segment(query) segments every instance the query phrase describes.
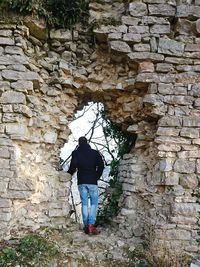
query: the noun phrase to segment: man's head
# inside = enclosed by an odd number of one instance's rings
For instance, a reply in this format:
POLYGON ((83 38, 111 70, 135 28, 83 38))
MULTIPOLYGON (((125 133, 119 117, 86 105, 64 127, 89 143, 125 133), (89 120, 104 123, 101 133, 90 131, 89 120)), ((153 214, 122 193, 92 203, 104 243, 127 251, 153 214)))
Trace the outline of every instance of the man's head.
POLYGON ((83 144, 87 144, 87 140, 86 137, 83 136, 79 138, 78 141, 79 145, 83 144))

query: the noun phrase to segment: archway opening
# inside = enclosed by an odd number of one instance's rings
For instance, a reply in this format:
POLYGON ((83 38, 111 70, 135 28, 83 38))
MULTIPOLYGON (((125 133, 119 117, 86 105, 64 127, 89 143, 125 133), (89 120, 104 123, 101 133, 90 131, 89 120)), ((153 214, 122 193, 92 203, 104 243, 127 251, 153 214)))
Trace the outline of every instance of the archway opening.
MULTIPOLYGON (((105 168, 102 176, 98 183, 99 187, 99 207, 97 215, 97 224, 102 224, 107 223, 115 216, 116 216, 119 210, 119 200, 122 193, 122 186, 118 172, 118 168, 120 161, 125 153, 129 153, 134 146, 137 135, 122 131, 119 125, 115 124, 109 119, 102 102, 89 102, 79 108, 74 112, 74 117, 69 126, 71 133, 67 141, 61 150, 60 161, 62 168, 66 171, 68 170, 71 159, 72 152, 77 146, 79 136, 85 136, 88 140, 91 148, 98 150, 102 155, 105 164, 105 168)), ((72 179, 71 193, 70 200, 72 207, 72 216, 77 222, 81 222, 81 205, 77 185, 77 178, 75 173, 72 179)))

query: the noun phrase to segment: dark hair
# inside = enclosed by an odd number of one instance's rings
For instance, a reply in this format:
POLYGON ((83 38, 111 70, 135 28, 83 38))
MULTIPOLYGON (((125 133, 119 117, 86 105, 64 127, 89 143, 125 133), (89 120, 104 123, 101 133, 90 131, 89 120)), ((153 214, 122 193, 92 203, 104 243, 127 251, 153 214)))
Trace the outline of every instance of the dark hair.
POLYGON ((87 142, 87 141, 86 137, 83 136, 78 139, 79 145, 84 144, 88 143, 87 142))

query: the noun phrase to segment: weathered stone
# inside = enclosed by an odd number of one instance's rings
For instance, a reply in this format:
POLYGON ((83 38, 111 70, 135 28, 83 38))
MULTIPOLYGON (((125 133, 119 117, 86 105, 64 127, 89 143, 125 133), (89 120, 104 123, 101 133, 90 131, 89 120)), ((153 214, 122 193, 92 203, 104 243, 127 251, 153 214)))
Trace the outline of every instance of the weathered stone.
POLYGON ((196 216, 197 212, 200 211, 200 205, 196 203, 174 203, 173 208, 173 213, 177 215, 194 216, 196 216))
POLYGON ((195 171, 195 162, 193 161, 191 161, 183 159, 177 159, 174 165, 174 170, 175 172, 186 173, 194 173, 195 171))
POLYGON ((11 55, 6 55, 4 56, 0 56, 0 64, 5 65, 23 64, 27 64, 26 65, 28 64, 27 58, 24 56, 15 55, 9 56, 11 55))
POLYGON ((164 176, 165 174, 165 179, 164 181, 165 185, 170 185, 170 186, 174 185, 178 185, 179 183, 179 178, 180 174, 175 172, 163 170, 165 171, 164 176))
POLYGON ((179 17, 186 17, 191 16, 199 18, 200 16, 200 8, 199 6, 191 5, 178 5, 177 8, 176 16, 179 17))
POLYGON ((200 127, 200 118, 196 117, 186 117, 188 118, 183 118, 183 126, 186 127, 200 127))
POLYGON ((152 15, 167 16, 167 17, 172 16, 172 18, 175 14, 176 9, 172 6, 167 4, 153 4, 155 5, 149 4, 148 9, 149 7, 149 14, 152 15))
POLYGON ((140 62, 138 67, 138 71, 139 73, 146 72, 154 72, 154 64, 152 62, 146 61, 142 61, 144 62, 140 62))
POLYGON ((175 31, 179 33, 179 34, 188 35, 194 34, 195 36, 195 23, 192 21, 185 19, 180 19, 179 17, 177 24, 176 22, 176 26, 175 31))
POLYGON ((180 133, 180 137, 181 136, 192 138, 199 138, 199 129, 184 128, 183 127, 180 133))
POLYGON ((164 60, 164 56, 160 54, 153 53, 147 52, 133 52, 128 54, 128 57, 130 61, 145 60, 149 60, 154 62, 158 61, 162 61, 164 60))
POLYGON ((19 80, 16 82, 11 83, 11 88, 16 90, 17 91, 25 92, 29 91, 33 91, 33 82, 31 82, 33 81, 19 80))
POLYGON ((200 20, 199 18, 196 22, 196 30, 199 34, 200 32, 200 20))
POLYGON ((158 52, 161 53, 174 56, 174 55, 179 56, 181 56, 183 54, 184 50, 184 45, 183 43, 168 39, 161 38, 159 39, 158 52))
POLYGON ((161 25, 165 24, 163 25, 170 25, 170 23, 168 19, 164 17, 150 16, 143 16, 142 21, 145 26, 147 24, 151 25, 156 24, 161 25))
POLYGON ((182 124, 182 118, 169 116, 164 116, 166 117, 163 117, 159 120, 158 125, 161 126, 173 126, 171 127, 176 126, 174 127, 178 126, 181 126, 182 124))
POLYGON ((0 168, 3 169, 1 168, 9 169, 10 168, 10 164, 9 159, 6 159, 0 158, 0 168))
POLYGON ((131 51, 131 50, 130 46, 126 43, 122 41, 112 41, 111 40, 110 45, 111 50, 121 53, 130 53, 131 51))
POLYGON ((162 63, 157 63, 156 67, 156 71, 161 72, 169 72, 174 70, 174 68, 172 64, 162 63))
POLYGON ((178 136, 180 132, 180 129, 173 128, 169 127, 158 127, 156 134, 159 135, 174 136, 178 136))
POLYGON ((52 131, 53 132, 50 131, 46 133, 45 133, 43 137, 45 142, 47 143, 54 144, 56 142, 57 138, 57 133, 52 131))
POLYGON ((161 161, 160 159, 159 166, 159 170, 163 172, 170 171, 173 169, 174 159, 162 159, 161 161))
POLYGON ((62 30, 58 29, 60 30, 51 30, 50 33, 50 38, 52 39, 56 39, 60 41, 71 41, 72 39, 72 32, 69 30, 66 31, 62 30))
POLYGON ((14 112, 20 113, 24 115, 29 118, 31 118, 33 115, 33 113, 28 106, 20 104, 14 104, 14 112))
POLYGON ((150 33, 157 34, 169 34, 170 32, 170 25, 161 25, 157 24, 150 27, 150 33))
POLYGON ((23 52, 22 48, 21 48, 17 46, 6 46, 5 49, 5 53, 10 54, 23 55, 23 52))
POLYGON ((24 140, 26 137, 27 131, 27 127, 24 125, 23 125, 16 123, 7 123, 6 126, 6 133, 9 135, 11 135, 11 139, 15 139, 24 140))
POLYGON ((135 34, 142 34, 149 33, 149 27, 147 26, 129 26, 129 32, 135 34))
POLYGON ((123 35, 123 39, 125 42, 132 43, 137 43, 141 42, 141 35, 139 34, 129 33, 127 33, 123 35))
POLYGON ((44 41, 48 39, 48 33, 46 29, 47 28, 45 24, 41 19, 39 20, 34 19, 34 17, 32 16, 27 16, 24 22, 26 26, 27 26, 30 31, 30 34, 40 40, 44 41))
POLYGON ((34 189, 34 185, 32 181, 31 180, 27 180, 26 178, 26 180, 12 179, 9 184, 9 189, 13 190, 26 191, 33 191, 34 189))
POLYGON ((0 45, 15 45, 15 43, 13 39, 4 37, 0 37, 0 45))
POLYGON ((130 16, 122 16, 122 18, 121 19, 123 24, 128 25, 138 25, 139 21, 140 21, 139 18, 134 18, 130 16))
POLYGON ((163 151, 173 151, 171 152, 175 151, 176 152, 181 150, 181 146, 179 145, 172 144, 164 145, 166 144, 161 144, 158 146, 158 150, 163 151))
POLYGON ((139 52, 146 51, 150 52, 150 45, 148 44, 136 44, 133 46, 133 50, 139 52))
POLYGON ((5 199, 1 198, 0 201, 0 208, 10 208, 12 204, 11 200, 7 199, 5 199))
POLYGON ((10 90, 10 82, 6 81, 0 81, 0 89, 1 91, 10 90))
POLYGON ((0 103, 7 104, 21 104, 19 103, 24 104, 26 103, 25 95, 23 93, 19 92, 9 91, 5 91, 7 92, 4 92, 0 98, 0 103))
POLYGON ((169 104, 178 105, 192 105, 194 100, 193 97, 187 96, 164 96, 163 101, 164 102, 169 104))
POLYGON ((189 174, 185 175, 180 175, 180 185, 184 187, 183 188, 189 189, 193 189, 197 187, 198 185, 198 180, 196 175, 194 174, 189 174))
POLYGON ((148 11, 147 9, 147 5, 143 3, 138 1, 139 2, 133 2, 129 3, 129 11, 132 17, 133 16, 138 17, 138 16, 142 16, 146 15, 148 11))

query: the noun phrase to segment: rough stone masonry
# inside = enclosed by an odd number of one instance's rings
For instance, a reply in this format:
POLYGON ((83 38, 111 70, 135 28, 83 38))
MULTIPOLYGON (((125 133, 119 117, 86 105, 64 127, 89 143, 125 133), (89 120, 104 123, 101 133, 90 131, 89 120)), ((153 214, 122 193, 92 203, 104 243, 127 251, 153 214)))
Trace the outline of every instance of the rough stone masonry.
POLYGON ((70 213, 69 196, 71 181, 66 180, 65 174, 57 172, 55 167, 59 159, 59 150, 67 139, 70 132, 68 126, 73 117, 73 112, 89 101, 100 101, 104 103, 108 116, 125 130, 137 135, 137 141, 130 153, 125 155, 120 165, 119 176, 123 185, 123 195, 120 202, 121 210, 115 221, 117 232, 133 242, 145 237, 146 228, 153 229, 155 239, 174 248, 197 254, 199 249, 196 242, 199 205, 193 193, 200 180, 200 10, 200 0, 145 0, 131 2, 125 5, 114 1, 90 4, 90 24, 97 20, 113 18, 119 25, 103 25, 93 31, 96 43, 91 44, 91 37, 83 27, 77 26, 73 31, 63 30, 52 30, 48 38, 43 27, 26 20, 22 26, 15 23, 8 24, 2 21, 0 27, 0 143, 0 237, 8 236, 14 231, 23 228, 37 229, 41 226, 64 227, 70 213))

